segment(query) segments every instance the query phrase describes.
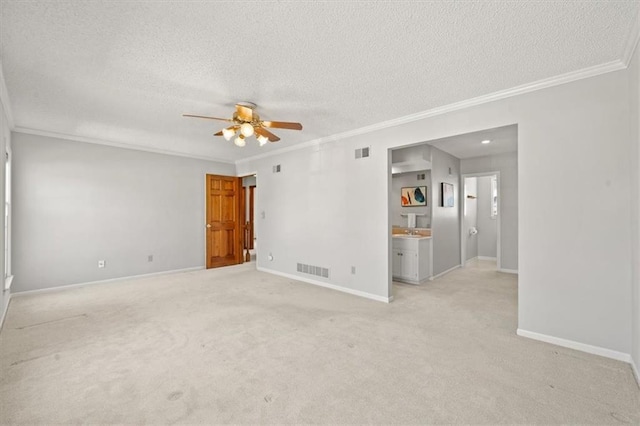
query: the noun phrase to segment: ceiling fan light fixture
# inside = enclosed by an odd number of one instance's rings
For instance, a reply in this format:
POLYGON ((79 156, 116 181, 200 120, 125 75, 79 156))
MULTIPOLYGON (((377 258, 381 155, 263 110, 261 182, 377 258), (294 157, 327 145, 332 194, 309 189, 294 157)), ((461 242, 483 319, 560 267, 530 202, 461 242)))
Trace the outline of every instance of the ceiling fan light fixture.
POLYGON ((276 129, 302 130, 302 124, 295 122, 271 121, 262 121, 259 115, 255 112, 256 104, 248 102, 240 102, 236 104, 236 109, 231 118, 224 118, 209 116, 190 114, 181 114, 185 117, 191 117, 212 120, 224 121, 232 124, 227 124, 228 127, 214 133, 214 136, 222 136, 228 141, 233 140, 234 144, 240 147, 245 147, 247 137, 255 136, 258 141, 260 146, 264 146, 269 142, 276 142, 281 139, 268 129, 276 129))
POLYGON ((235 131, 234 130, 229 128, 226 128, 222 130, 223 136, 227 141, 231 140, 231 138, 235 135, 235 131))
POLYGON ((253 135, 254 134, 254 130, 253 126, 249 123, 244 123, 240 126, 240 130, 241 134, 245 136, 245 137, 249 137, 253 135))

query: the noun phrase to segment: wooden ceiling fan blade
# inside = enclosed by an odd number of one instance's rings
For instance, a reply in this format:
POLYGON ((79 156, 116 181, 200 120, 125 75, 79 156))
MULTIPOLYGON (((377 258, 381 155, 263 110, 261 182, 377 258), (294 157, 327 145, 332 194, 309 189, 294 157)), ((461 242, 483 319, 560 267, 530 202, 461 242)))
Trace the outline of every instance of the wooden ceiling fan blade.
POLYGON ((262 124, 263 126, 271 128, 277 128, 297 130, 302 130, 303 127, 300 123, 294 122, 269 121, 263 121, 262 124))
POLYGON ((207 119, 218 120, 223 121, 232 122, 234 121, 230 119, 214 117, 197 115, 189 114, 182 114, 184 118, 185 117, 190 117, 207 119))
POLYGON ((255 133, 261 136, 267 137, 268 138, 270 142, 276 142, 280 140, 280 138, 274 134, 270 132, 264 128, 260 127, 255 127, 255 133))
POLYGON ((249 122, 253 121, 253 109, 241 104, 236 104, 236 108, 237 116, 240 120, 249 122))

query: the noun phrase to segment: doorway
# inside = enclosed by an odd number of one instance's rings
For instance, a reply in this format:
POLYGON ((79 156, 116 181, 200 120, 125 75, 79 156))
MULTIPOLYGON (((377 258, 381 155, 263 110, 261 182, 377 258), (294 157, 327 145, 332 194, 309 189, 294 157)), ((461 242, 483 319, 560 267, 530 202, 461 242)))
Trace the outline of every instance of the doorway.
POLYGON ((461 237, 461 255, 460 262, 463 267, 483 261, 483 267, 495 270, 501 269, 500 230, 500 172, 462 174, 462 181, 463 187, 461 193, 462 216, 460 233, 461 237))
POLYGON ((232 176, 212 175, 206 174, 206 269, 243 263, 243 228, 245 212, 244 207, 244 200, 242 196, 242 179, 232 176))
MULTIPOLYGON (((418 228, 426 227, 431 237, 430 256, 417 256, 418 265, 428 264, 430 273, 428 277, 435 280, 458 268, 464 267, 468 259, 475 259, 482 264, 479 269, 487 269, 490 261, 492 271, 518 274, 518 201, 517 123, 503 126, 388 149, 389 227, 389 293, 394 296, 394 279, 400 274, 404 275, 404 264, 396 258, 404 259, 404 253, 398 254, 395 234, 397 229, 415 234, 418 228), (468 257, 467 244, 470 238, 475 238, 478 251, 477 238, 486 235, 487 227, 476 222, 472 226, 464 222, 465 206, 471 198, 466 195, 477 196, 465 189, 464 180, 469 177, 479 178, 493 176, 491 193, 496 192, 490 207, 473 206, 480 212, 489 211, 491 224, 495 227, 495 254, 482 250, 468 257), (418 188, 427 195, 427 209, 419 212, 420 207, 401 208, 401 190, 407 187, 418 188), (397 173, 407 173, 414 181, 395 184, 397 173), (415 223, 397 209, 410 211, 417 218, 415 223), (442 195, 452 193, 445 203, 442 195), (470 235, 470 228, 476 228, 470 235)), ((430 282, 419 279, 420 284, 428 286, 430 282)))
POLYGON ((245 201, 245 212, 244 235, 244 242, 243 246, 244 250, 245 262, 250 262, 256 260, 257 237, 255 219, 255 206, 257 182, 257 175, 255 174, 242 177, 242 182, 243 198, 245 201))

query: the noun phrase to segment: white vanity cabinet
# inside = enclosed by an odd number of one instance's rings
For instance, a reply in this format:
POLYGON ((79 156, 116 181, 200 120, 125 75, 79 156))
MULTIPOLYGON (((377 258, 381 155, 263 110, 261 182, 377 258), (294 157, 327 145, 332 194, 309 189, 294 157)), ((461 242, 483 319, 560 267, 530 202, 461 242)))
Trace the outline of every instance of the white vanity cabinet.
POLYGON ((417 251, 413 250, 398 248, 393 248, 393 264, 392 266, 394 279, 418 281, 418 258, 417 251))
POLYGON ((399 235, 401 236, 393 236, 392 251, 392 274, 394 280, 414 284, 419 284, 424 281, 428 280, 431 276, 431 265, 432 261, 431 252, 431 237, 407 236, 399 235))

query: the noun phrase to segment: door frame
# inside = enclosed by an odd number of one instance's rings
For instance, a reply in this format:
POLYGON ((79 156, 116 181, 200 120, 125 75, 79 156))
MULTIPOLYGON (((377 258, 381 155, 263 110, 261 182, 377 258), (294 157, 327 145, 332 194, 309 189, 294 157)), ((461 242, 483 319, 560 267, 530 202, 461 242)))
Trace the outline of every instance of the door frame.
POLYGON ((490 172, 483 172, 463 174, 461 176, 461 191, 459 191, 460 204, 460 263, 462 267, 466 266, 466 236, 464 229, 464 210, 466 198, 466 186, 465 182, 466 178, 496 176, 497 192, 497 211, 496 224, 497 230, 496 237, 497 241, 496 250, 497 271, 501 270, 501 188, 500 171, 492 171, 490 172))
MULTIPOLYGON (((247 205, 246 206, 247 200, 246 188, 254 188, 257 186, 258 178, 258 171, 241 174, 237 176, 240 180, 240 185, 242 189, 243 193, 243 203, 242 207, 243 215, 243 221, 242 225, 243 233, 242 241, 243 247, 243 251, 244 253, 245 239, 245 234, 247 219, 246 215, 247 205), (243 179, 251 176, 255 177, 256 185, 252 185, 245 187, 243 183, 243 179)), ((255 213, 254 214, 254 218, 253 225, 252 234, 255 235, 254 231, 256 227, 255 218, 256 220, 255 213)), ((255 212, 257 204, 257 199, 254 199, 254 207, 253 212, 255 212)), ((250 260, 245 260, 248 262, 250 260)), ((250 242, 253 243, 253 241, 250 242)))
POLYGON ((255 190, 257 185, 252 185, 248 187, 249 189, 249 204, 248 208, 249 212, 248 222, 245 217, 245 219, 249 224, 249 228, 248 237, 249 241, 247 243, 247 248, 253 250, 254 246, 255 232, 254 234, 255 226, 255 190))

